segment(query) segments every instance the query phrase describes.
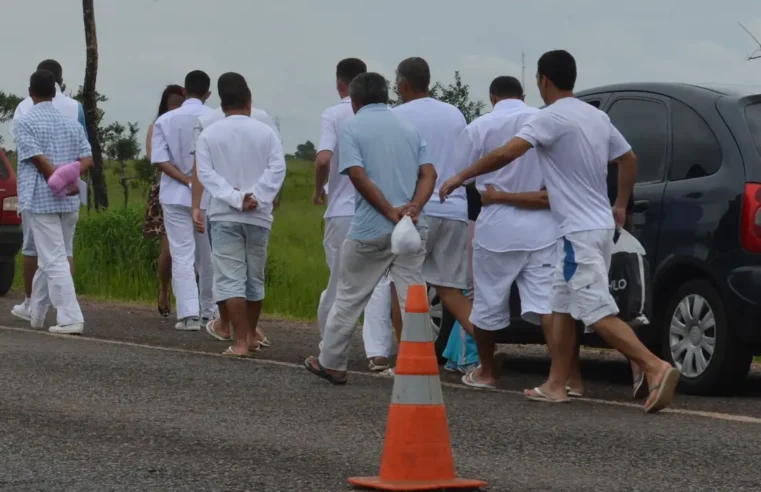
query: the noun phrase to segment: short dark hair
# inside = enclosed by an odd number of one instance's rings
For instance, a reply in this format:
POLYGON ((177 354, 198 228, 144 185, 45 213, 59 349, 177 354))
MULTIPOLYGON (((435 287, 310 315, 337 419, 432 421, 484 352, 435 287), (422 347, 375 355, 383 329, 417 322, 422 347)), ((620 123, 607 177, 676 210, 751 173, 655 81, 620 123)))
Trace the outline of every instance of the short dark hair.
POLYGON ((577 75, 577 69, 574 57, 568 52, 564 50, 554 50, 545 53, 541 56, 538 62, 538 75, 544 76, 552 82, 559 90, 568 91, 573 91, 577 75))
POLYGON ((31 94, 38 98, 45 99, 53 98, 56 93, 56 88, 55 86, 56 82, 54 73, 44 68, 33 73, 30 78, 30 83, 29 87, 31 94))
POLYGON ((499 98, 518 98, 524 95, 523 87, 516 77, 508 76, 499 76, 493 80, 489 88, 489 94, 499 98))
POLYGON ((62 74, 62 67, 58 61, 51 59, 46 59, 39 63, 36 70, 47 70, 54 74, 55 82, 60 85, 63 83, 62 74))
POLYGON ((367 67, 364 61, 357 58, 347 58, 342 60, 337 64, 336 71, 336 77, 344 83, 348 85, 353 81, 356 76, 367 72, 367 67))
POLYGON ((430 86, 431 76, 429 65, 423 58, 417 57, 412 57, 404 60, 399 64, 396 71, 397 76, 406 80, 412 90, 418 93, 422 93, 428 91, 430 86))
POLYGON ((185 90, 188 95, 201 96, 205 95, 209 90, 211 82, 210 77, 204 72, 200 70, 194 70, 187 74, 185 78, 185 90))
POLYGON ((222 109, 225 111, 233 109, 241 109, 245 108, 247 103, 251 100, 251 92, 244 77, 238 73, 228 72, 220 76, 218 80, 218 90, 221 101, 222 109))
POLYGON ((384 76, 380 74, 372 72, 361 74, 354 78, 349 87, 349 93, 353 102, 360 106, 372 104, 388 104, 389 96, 388 83, 384 76))

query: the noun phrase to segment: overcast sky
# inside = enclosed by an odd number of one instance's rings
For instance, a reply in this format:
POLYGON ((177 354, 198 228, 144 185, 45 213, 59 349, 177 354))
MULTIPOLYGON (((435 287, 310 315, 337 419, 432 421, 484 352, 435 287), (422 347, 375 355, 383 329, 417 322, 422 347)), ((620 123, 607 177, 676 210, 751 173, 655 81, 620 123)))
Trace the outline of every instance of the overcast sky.
MULTIPOLYGON (((336 61, 351 56, 363 58, 371 71, 381 72, 392 81, 395 65, 408 55, 427 58, 436 81, 449 82, 458 69, 474 95, 487 101, 488 84, 497 75, 521 76, 521 51, 526 55, 527 102, 540 104, 533 77, 538 57, 546 50, 564 48, 576 56, 579 72, 577 90, 614 82, 637 81, 667 81, 761 85, 761 60, 747 63, 744 58, 758 47, 737 24, 738 19, 761 39, 761 2, 748 0, 716 1, 688 0, 617 2, 598 0, 511 2, 503 0, 389 0, 373 2, 361 0, 101 0, 95 2, 100 58, 97 89, 110 98, 104 106, 107 121, 138 121, 143 133, 155 116, 160 94, 166 84, 181 83, 188 70, 202 69, 210 75, 215 86, 217 77, 225 71, 238 71, 248 79, 256 105, 279 117, 286 150, 292 153, 298 143, 319 138, 319 118, 323 109, 337 101, 334 74, 336 61)), ((4 0, 0 41, 1 48, 0 90, 25 95, 29 76, 43 58, 55 58, 63 64, 65 82, 74 91, 84 78, 85 54, 81 2, 72 0, 4 0)), ((218 105, 215 93, 208 104, 218 105)))

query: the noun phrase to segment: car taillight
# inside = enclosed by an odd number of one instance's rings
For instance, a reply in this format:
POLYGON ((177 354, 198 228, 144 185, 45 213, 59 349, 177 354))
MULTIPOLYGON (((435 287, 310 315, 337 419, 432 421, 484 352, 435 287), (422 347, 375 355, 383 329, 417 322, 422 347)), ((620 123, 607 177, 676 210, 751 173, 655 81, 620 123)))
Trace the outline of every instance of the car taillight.
POLYGON ((5 224, 12 224, 10 225, 20 224, 21 220, 20 216, 18 214, 18 196, 11 196, 3 199, 2 204, 2 209, 0 215, 0 223, 5 224))
POLYGON ((753 253, 761 253, 761 184, 755 183, 746 183, 744 191, 742 213, 741 238, 742 247, 747 251, 753 253))

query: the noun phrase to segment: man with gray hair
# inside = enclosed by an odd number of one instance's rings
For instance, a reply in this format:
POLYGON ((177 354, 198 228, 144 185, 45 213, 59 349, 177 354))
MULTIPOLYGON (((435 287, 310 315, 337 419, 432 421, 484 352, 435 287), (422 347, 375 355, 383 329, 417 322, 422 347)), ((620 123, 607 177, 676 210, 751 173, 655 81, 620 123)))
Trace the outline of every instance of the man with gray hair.
POLYGON ((366 73, 356 76, 350 85, 349 93, 355 117, 343 124, 339 141, 339 172, 349 177, 356 190, 355 214, 342 247, 337 293, 326 323, 320 357, 308 357, 304 363, 309 371, 335 385, 345 385, 350 342, 361 314, 381 278, 388 271, 395 285, 400 304, 404 305, 409 284, 424 284, 421 271, 425 253, 425 240, 427 229, 421 210, 433 193, 436 176, 425 142, 414 128, 388 108, 388 85, 382 74, 366 73), (394 255, 391 251, 391 234, 395 226, 405 215, 410 216, 420 232, 424 242, 418 251, 410 255, 394 255))

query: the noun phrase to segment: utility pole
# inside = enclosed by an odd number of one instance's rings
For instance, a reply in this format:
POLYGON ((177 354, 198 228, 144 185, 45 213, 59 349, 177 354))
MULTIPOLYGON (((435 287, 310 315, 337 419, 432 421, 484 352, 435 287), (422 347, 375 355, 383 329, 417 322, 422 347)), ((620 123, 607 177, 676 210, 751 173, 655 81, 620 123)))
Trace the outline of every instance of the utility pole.
POLYGON ((522 70, 521 79, 521 83, 524 90, 525 91, 525 63, 525 54, 523 51, 521 54, 521 66, 522 70))

